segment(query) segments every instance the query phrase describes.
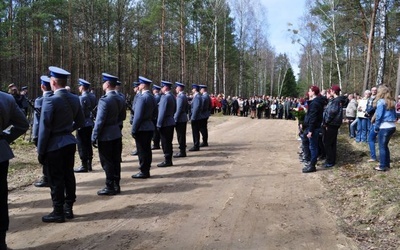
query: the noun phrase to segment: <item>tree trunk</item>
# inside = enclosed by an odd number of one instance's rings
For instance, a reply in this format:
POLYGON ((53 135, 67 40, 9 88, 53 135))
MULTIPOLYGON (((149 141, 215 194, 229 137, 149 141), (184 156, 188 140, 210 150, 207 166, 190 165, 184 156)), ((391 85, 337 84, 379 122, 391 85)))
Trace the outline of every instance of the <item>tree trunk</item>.
POLYGON ((379 21, 380 37, 379 52, 380 50, 379 56, 380 54, 379 60, 379 64, 377 78, 376 85, 378 85, 383 84, 385 68, 386 47, 386 23, 387 17, 386 19, 387 11, 387 0, 381 0, 379 4, 379 21))

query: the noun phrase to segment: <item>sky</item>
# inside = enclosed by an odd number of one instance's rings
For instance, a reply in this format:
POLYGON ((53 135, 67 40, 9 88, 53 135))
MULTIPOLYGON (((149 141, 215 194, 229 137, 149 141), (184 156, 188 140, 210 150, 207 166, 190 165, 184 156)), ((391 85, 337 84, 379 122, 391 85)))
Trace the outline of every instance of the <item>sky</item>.
POLYGON ((293 24, 292 28, 297 28, 299 23, 299 18, 304 15, 305 9, 305 4, 306 0, 260 0, 261 3, 266 7, 267 11, 267 20, 269 25, 268 30, 269 37, 268 37, 270 44, 274 47, 277 54, 281 53, 285 53, 288 55, 296 77, 299 72, 298 65, 300 46, 297 44, 292 44, 290 36, 292 35, 288 31, 288 22, 293 24))

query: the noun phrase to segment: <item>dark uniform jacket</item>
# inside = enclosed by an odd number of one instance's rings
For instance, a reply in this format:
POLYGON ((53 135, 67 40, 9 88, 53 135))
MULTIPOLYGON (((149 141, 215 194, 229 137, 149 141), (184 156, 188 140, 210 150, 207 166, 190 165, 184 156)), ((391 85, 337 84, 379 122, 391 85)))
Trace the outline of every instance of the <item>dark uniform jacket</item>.
POLYGON ((202 118, 201 114, 202 110, 202 99, 201 94, 197 92, 197 93, 194 94, 191 105, 191 120, 201 120, 202 118))
POLYGON ((44 153, 57 150, 68 145, 76 143, 76 139, 72 134, 73 131, 83 126, 84 124, 84 116, 80 106, 79 97, 69 92, 65 89, 59 89, 54 92, 54 94, 43 99, 39 125, 38 145, 37 146, 38 154, 46 154, 44 153))
POLYGON ((201 117, 201 119, 208 119, 210 115, 211 111, 211 99, 208 93, 207 92, 203 92, 205 93, 201 94, 202 100, 202 110, 200 115, 201 117))
POLYGON ((32 137, 33 141, 37 141, 39 131, 40 113, 37 111, 40 111, 42 106, 43 98, 47 97, 51 95, 52 95, 52 91, 45 91, 43 94, 43 96, 37 97, 35 100, 34 107, 35 109, 34 114, 34 118, 32 130, 32 137))
POLYGON ((0 92, 0 148, 0 162, 8 161, 8 160, 13 158, 14 156, 11 149, 9 145, 12 142, 27 131, 29 127, 29 124, 25 116, 22 111, 18 106, 12 96, 6 93, 0 92))
POLYGON ((83 127, 87 127, 92 126, 94 125, 93 118, 94 120, 93 113, 94 110, 92 110, 96 107, 97 101, 95 95, 89 92, 90 91, 86 91, 82 93, 82 94, 79 98, 82 110, 85 118, 85 122, 83 127))
POLYGON ((155 127, 153 121, 153 117, 155 116, 156 106, 157 105, 153 95, 147 90, 146 90, 136 97, 134 108, 134 115, 132 125, 132 129, 131 134, 134 135, 139 131, 154 131, 155 127))
POLYGON ((166 127, 175 125, 174 114, 176 110, 176 100, 174 96, 173 96, 171 92, 168 92, 162 96, 160 101, 158 105, 158 111, 157 128, 166 127))
POLYGON ((121 128, 120 130, 119 125, 126 117, 126 111, 125 102, 123 98, 115 91, 111 90, 99 99, 97 110, 97 114, 95 123, 92 134, 92 141, 111 141, 122 137, 121 128))
POLYGON ((174 115, 174 119, 176 123, 187 122, 188 120, 187 114, 188 106, 188 100, 186 94, 183 92, 179 92, 176 99, 176 111, 174 115))
POLYGON ((324 111, 323 116, 323 124, 327 126, 331 126, 340 127, 342 123, 343 119, 343 106, 345 102, 346 97, 342 96, 337 96, 339 97, 333 98, 328 102, 328 103, 324 111))

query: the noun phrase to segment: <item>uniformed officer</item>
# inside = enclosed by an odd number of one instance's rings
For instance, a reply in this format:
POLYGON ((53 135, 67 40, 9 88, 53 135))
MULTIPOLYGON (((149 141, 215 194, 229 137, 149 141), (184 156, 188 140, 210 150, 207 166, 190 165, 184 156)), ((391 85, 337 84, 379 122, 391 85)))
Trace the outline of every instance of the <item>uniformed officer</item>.
POLYGON ((49 181, 51 189, 51 194, 53 205, 53 211, 48 215, 42 217, 42 222, 64 222, 66 217, 68 219, 73 219, 73 212, 72 208, 76 198, 76 183, 73 169, 74 165, 74 159, 76 148, 76 138, 71 134, 74 130, 84 125, 84 116, 80 106, 79 97, 69 92, 65 89, 67 82, 67 77, 71 74, 61 68, 50 66, 50 85, 54 94, 43 99, 42 107, 39 125, 39 132, 37 148, 38 152, 38 159, 41 164, 47 165, 49 181))
POLYGON ((94 127, 92 135, 92 143, 96 146, 98 145, 99 158, 106 175, 106 186, 97 192, 98 195, 114 195, 120 193, 120 183, 122 144, 122 134, 119 125, 126 117, 126 109, 125 102, 120 95, 116 93, 115 89, 117 82, 117 77, 103 72, 103 90, 106 94, 99 99, 97 113, 94 127))
MULTIPOLYGON (((52 95, 52 93, 50 85, 50 79, 49 77, 44 75, 45 76, 41 76, 41 89, 43 93, 43 95, 35 99, 34 106, 34 118, 32 132, 32 139, 35 145, 37 145, 39 128, 40 115, 43 99, 51 95, 52 95)), ((34 183, 34 186, 39 187, 49 187, 46 164, 42 166, 42 171, 43 175, 40 180, 34 183)))
POLYGON ((179 82, 175 82, 176 87, 176 91, 177 95, 176 100, 176 111, 174 115, 174 119, 176 124, 175 129, 177 134, 177 138, 179 146, 179 153, 175 154, 174 157, 186 157, 186 133, 188 117, 187 113, 188 109, 188 100, 186 95, 184 91, 185 87, 185 85, 179 82))
POLYGON ((81 166, 73 170, 78 173, 93 171, 92 170, 93 149, 91 142, 91 136, 94 124, 94 117, 93 112, 97 105, 97 99, 94 94, 90 92, 90 83, 85 80, 80 78, 78 82, 79 86, 79 92, 82 94, 79 98, 81 107, 85 118, 85 122, 83 127, 79 128, 76 135, 79 155, 81 160, 81 166))
MULTIPOLYGON (((126 96, 121 92, 121 88, 122 82, 118 80, 116 86, 115 90, 118 95, 122 98, 125 104, 126 105, 127 105, 126 102, 126 96)), ((119 126, 122 131, 123 128, 123 121, 120 121, 119 126)), ((121 161, 122 163, 122 158, 121 161)))
MULTIPOLYGON (((135 82, 131 85, 133 85, 134 89, 133 88, 135 95, 132 100, 131 102, 132 104, 130 111, 131 110, 130 122, 131 126, 133 124, 134 112, 134 107, 138 96, 140 96, 141 92, 139 89, 140 82, 135 82)), ((133 150, 131 153, 132 156, 138 155, 138 154, 137 150, 133 150)))
MULTIPOLYGON (((158 105, 161 99, 162 95, 162 93, 160 93, 161 89, 161 87, 155 84, 153 84, 152 91, 153 89, 153 94, 157 104, 156 109, 157 107, 157 117, 156 115, 153 120, 155 127, 157 123, 158 113, 158 105)), ((153 143, 152 150, 160 149, 160 134, 158 130, 156 128, 153 135, 153 143)))
POLYGON ((191 122, 192 132, 194 146, 193 147, 188 150, 190 151, 199 151, 200 149, 200 128, 202 116, 201 117, 202 107, 202 98, 200 93, 199 92, 200 87, 196 84, 192 84, 192 93, 193 95, 191 105, 191 114, 190 118, 191 122))
POLYGON ((211 113, 210 114, 211 108, 211 99, 207 91, 207 86, 205 85, 199 85, 202 99, 202 108, 200 126, 200 132, 202 136, 202 142, 199 147, 207 147, 208 145, 208 120, 211 113))
POLYGON ((139 90, 141 94, 138 96, 134 106, 134 118, 132 123, 132 127, 131 134, 135 140, 137 148, 140 167, 139 166, 140 172, 131 176, 133 178, 140 178, 142 179, 150 177, 150 170, 152 161, 151 140, 155 129, 154 124, 152 120, 155 115, 156 110, 156 102, 154 96, 149 92, 150 86, 152 81, 144 77, 140 76, 139 79, 139 90))
POLYGON ((161 81, 163 94, 160 101, 158 105, 158 109, 157 130, 159 130, 164 157, 164 161, 157 165, 159 167, 167 167, 173 165, 172 161, 173 151, 172 143, 174 131, 175 122, 174 118, 174 114, 176 110, 176 100, 172 93, 171 94, 171 89, 172 83, 167 81, 161 81))
POLYGON ((21 109, 20 109, 12 96, 4 92, 0 92, 0 128, 1 126, 0 135, 0 210, 0 250, 7 250, 6 239, 6 232, 9 227, 8 202, 8 186, 7 177, 9 164, 9 160, 14 157, 12 150, 9 145, 12 142, 27 131, 29 127, 29 124, 21 109))

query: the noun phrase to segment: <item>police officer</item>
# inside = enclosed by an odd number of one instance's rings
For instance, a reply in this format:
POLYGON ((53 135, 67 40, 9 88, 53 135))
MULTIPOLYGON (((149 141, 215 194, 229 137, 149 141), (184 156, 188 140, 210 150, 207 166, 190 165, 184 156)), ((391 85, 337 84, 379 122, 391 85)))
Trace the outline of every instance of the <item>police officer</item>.
MULTIPOLYGON (((125 106, 127 105, 126 100, 126 99, 125 95, 121 92, 121 88, 122 82, 118 80, 115 88, 116 93, 122 98, 125 104, 125 106)), ((122 131, 123 128, 123 121, 120 121, 119 126, 122 131)), ((122 158, 121 161, 122 163, 122 158)))
POLYGON ((38 159, 41 164, 47 165, 49 181, 51 189, 51 194, 53 205, 53 211, 48 215, 42 217, 42 222, 64 222, 66 217, 68 219, 73 219, 73 205, 76 199, 76 183, 73 169, 76 146, 76 138, 71 134, 74 130, 84 125, 84 116, 80 106, 79 97, 69 92, 65 89, 67 82, 67 77, 71 74, 61 68, 50 66, 50 85, 54 94, 43 99, 42 107, 39 125, 39 129, 38 144, 37 148, 38 152, 38 159))
POLYGON ((84 126, 78 129, 76 139, 77 137, 77 142, 79 155, 81 160, 81 166, 73 171, 80 173, 92 171, 93 148, 91 142, 91 136, 93 128, 94 122, 93 112, 97 104, 97 100, 94 94, 90 92, 90 83, 85 80, 80 78, 78 82, 79 86, 79 92, 82 94, 79 97, 81 108, 83 112, 85 119, 84 126))
POLYGON ((117 82, 117 77, 103 72, 103 90, 106 94, 99 99, 98 105, 98 109, 92 136, 92 143, 96 146, 98 145, 99 158, 106 175, 106 186, 97 192, 98 195, 114 195, 121 192, 120 185, 121 162, 122 144, 122 134, 119 125, 126 117, 126 109, 125 102, 121 96, 116 93, 115 89, 117 82))
POLYGON ((164 161, 157 165, 159 167, 167 167, 173 165, 172 161, 173 151, 172 143, 174 131, 175 122, 174 118, 174 114, 176 109, 176 100, 172 93, 171 94, 171 89, 172 83, 167 81, 161 81, 163 94, 160 101, 158 105, 158 109, 157 130, 159 130, 164 157, 164 161))
POLYGON ((208 145, 208 126, 207 126, 211 108, 211 99, 207 91, 207 86, 205 85, 199 85, 200 87, 200 91, 202 99, 202 108, 201 115, 200 128, 200 132, 202 136, 202 142, 199 147, 207 147, 208 145))
POLYGON ((12 96, 4 92, 0 92, 0 147, 1 154, 0 155, 0 250, 7 250, 6 239, 6 232, 9 226, 8 203, 8 188, 7 177, 9 164, 9 160, 13 158, 14 156, 9 145, 12 142, 27 131, 29 127, 29 124, 21 109, 20 109, 12 96), (6 132, 6 128, 10 128, 6 132))
MULTIPOLYGON (((153 94, 157 104, 156 109, 157 107, 157 116, 153 118, 155 119, 153 120, 155 127, 157 123, 158 113, 158 105, 161 99, 162 95, 162 93, 160 93, 161 89, 161 87, 155 84, 153 84, 152 91, 153 89, 153 94)), ((155 129, 153 136, 153 143, 152 150, 160 149, 160 134, 158 130, 159 129, 155 129)))
POLYGON ((188 100, 186 95, 184 91, 185 87, 185 85, 179 82, 175 82, 176 87, 176 91, 177 95, 176 100, 176 111, 174 115, 174 119, 176 124, 175 127, 178 142, 179 146, 179 153, 175 154, 174 156, 175 158, 182 157, 186 157, 186 132, 188 117, 187 113, 188 109, 188 100))
POLYGON ((140 170, 137 174, 132 175, 132 178, 136 178, 143 179, 150 177, 150 171, 152 160, 151 142, 154 130, 155 130, 154 124, 152 120, 156 113, 156 102, 154 97, 150 91, 150 84, 153 82, 145 77, 139 76, 139 87, 140 94, 135 102, 134 109, 134 117, 132 123, 132 127, 131 134, 134 139, 136 143, 138 156, 139 160, 140 170))
MULTIPOLYGON (((34 106, 34 118, 32 132, 32 139, 35 145, 37 145, 39 128, 40 115, 43 99, 51 95, 52 95, 52 93, 50 85, 50 78, 47 76, 41 76, 41 89, 43 93, 43 95, 35 99, 34 106)), ((34 186, 39 187, 49 187, 46 165, 43 165, 42 168, 43 175, 40 180, 34 183, 34 186)))
POLYGON ((192 131, 193 141, 194 145, 193 147, 188 150, 190 151, 199 151, 200 149, 200 130, 202 115, 201 117, 202 107, 202 98, 200 93, 199 92, 200 87, 196 84, 192 84, 192 92, 193 96, 191 104, 191 118, 190 116, 192 131))
MULTIPOLYGON (((131 126, 133 124, 134 114, 134 109, 136 101, 138 97, 139 95, 140 97, 141 91, 139 89, 140 82, 134 82, 133 84, 135 96, 133 98, 131 102, 132 104, 130 111, 131 111, 130 122, 131 126)), ((133 156, 138 155, 138 151, 136 150, 135 150, 131 152, 132 157, 133 156)))

